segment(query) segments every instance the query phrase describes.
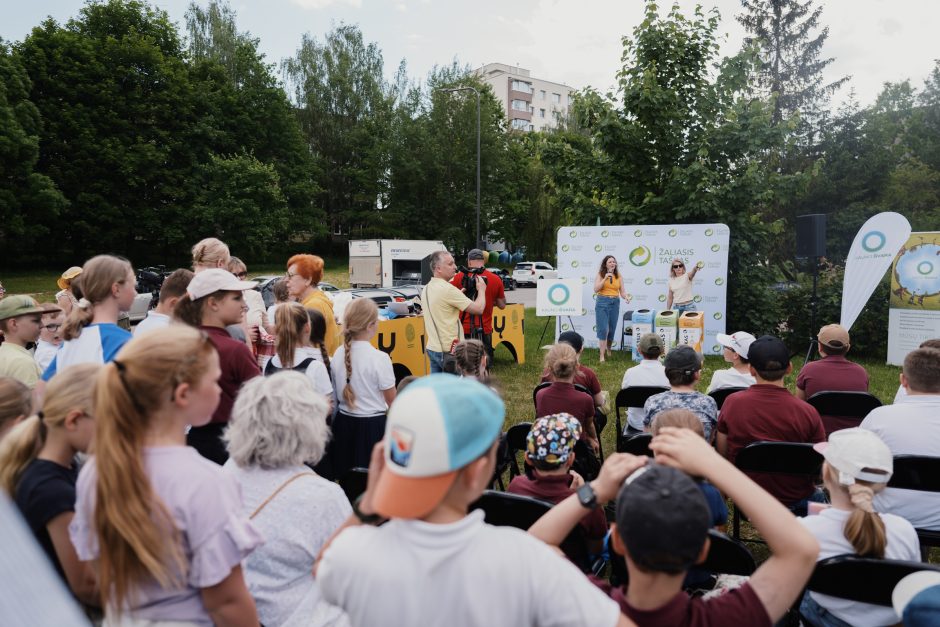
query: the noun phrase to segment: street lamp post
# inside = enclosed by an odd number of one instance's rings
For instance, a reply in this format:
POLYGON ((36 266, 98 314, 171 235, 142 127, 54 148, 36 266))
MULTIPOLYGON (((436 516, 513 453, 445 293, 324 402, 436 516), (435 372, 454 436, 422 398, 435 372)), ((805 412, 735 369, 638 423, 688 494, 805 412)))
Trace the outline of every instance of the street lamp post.
POLYGON ((464 91, 472 91, 476 97, 476 111, 477 115, 476 124, 477 130, 476 155, 476 247, 483 248, 480 231, 480 193, 481 189, 480 185, 481 175, 481 142, 480 93, 478 89, 468 86, 463 87, 447 88, 443 88, 438 91, 453 93, 464 91))

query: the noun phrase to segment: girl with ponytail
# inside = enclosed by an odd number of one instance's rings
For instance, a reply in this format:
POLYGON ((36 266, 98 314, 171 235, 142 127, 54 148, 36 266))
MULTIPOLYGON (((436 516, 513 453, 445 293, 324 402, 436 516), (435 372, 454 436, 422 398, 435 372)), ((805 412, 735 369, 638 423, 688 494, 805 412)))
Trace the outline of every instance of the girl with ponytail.
POLYGON ((118 319, 121 314, 130 310, 136 296, 136 278, 130 263, 125 259, 109 255, 99 255, 87 261, 73 284, 77 284, 82 296, 67 318, 62 328, 64 341, 41 378, 47 382, 60 370, 72 365, 83 363, 107 364, 132 337, 130 332, 118 326, 118 319))
POLYGON ((158 333, 146 333, 130 342, 101 373, 95 387, 95 452, 79 473, 75 516, 70 527, 71 540, 80 559, 94 563, 106 625, 144 625, 171 621, 175 625, 258 625, 257 613, 241 572, 241 561, 263 540, 247 518, 242 516, 238 487, 217 466, 186 446, 186 428, 207 424, 220 400, 220 358, 207 335, 184 325, 171 325, 158 333))
POLYGON ((13 498, 40 545, 65 583, 82 603, 97 606, 99 602, 94 574, 89 565, 80 562, 69 539, 68 527, 74 515, 78 469, 75 460, 75 454, 88 452, 94 433, 92 404, 95 379, 103 366, 99 364, 80 364, 63 370, 48 384, 41 412, 17 424, 0 444, 0 487, 13 498))
POLYGON ((378 326, 378 310, 376 304, 366 297, 353 300, 344 310, 343 343, 332 356, 331 369, 338 402, 338 412, 333 421, 333 438, 330 443, 329 454, 333 469, 324 469, 338 479, 353 467, 368 467, 373 446, 384 437, 387 408, 396 396, 396 383, 394 370, 389 356, 371 345, 370 340, 375 336, 378 326))
POLYGON ((314 390, 324 395, 332 402, 333 388, 321 351, 313 347, 310 342, 311 326, 308 310, 298 303, 283 303, 275 312, 275 344, 276 354, 268 361, 264 373, 266 377, 282 370, 288 369, 303 373, 311 382, 314 390))
MULTIPOLYGON (((822 474, 832 505, 817 514, 800 519, 820 543, 819 560, 852 553, 866 558, 920 561, 919 541, 915 530, 907 520, 896 515, 874 512, 873 497, 885 488, 893 472, 893 458, 890 449, 875 433, 861 428, 849 428, 831 433, 828 441, 814 446, 824 457, 822 474)), ((897 624, 900 620, 892 608, 855 602, 808 592, 804 594, 800 609, 801 613, 813 625, 826 627, 850 625, 864 627, 897 624)))
POLYGON ((488 364, 488 360, 484 344, 481 341, 473 339, 464 339, 455 346, 454 354, 456 359, 456 375, 466 378, 471 378, 484 383, 488 382, 487 370, 488 364))
POLYGON ((330 358, 325 339, 327 331, 327 326, 326 321, 323 315, 318 309, 307 308, 307 313, 310 320, 310 329, 309 338, 311 346, 319 351, 320 357, 329 372, 330 369, 330 358))

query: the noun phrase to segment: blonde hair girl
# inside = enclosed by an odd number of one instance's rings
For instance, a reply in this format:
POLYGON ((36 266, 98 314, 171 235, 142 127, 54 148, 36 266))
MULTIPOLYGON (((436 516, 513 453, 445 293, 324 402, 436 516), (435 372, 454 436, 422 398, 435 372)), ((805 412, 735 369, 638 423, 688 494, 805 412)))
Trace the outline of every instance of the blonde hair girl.
POLYGON ((0 377, 0 443, 6 434, 22 420, 28 416, 32 407, 32 392, 29 387, 17 379, 10 377, 0 377))
POLYGON ((81 602, 97 606, 98 599, 94 573, 90 566, 80 561, 69 539, 68 527, 74 516, 77 471, 75 454, 89 451, 94 432, 92 404, 95 379, 102 367, 98 364, 80 364, 62 370, 49 384, 41 411, 18 424, 0 444, 0 485, 15 501, 37 540, 64 581, 81 602))
POLYGON ((192 247, 192 267, 194 272, 198 273, 204 270, 218 268, 226 269, 228 265, 231 257, 229 247, 222 241, 213 237, 202 239, 192 247))
POLYGON ((574 379, 578 369, 578 355, 576 350, 567 342, 559 342, 550 348, 544 359, 544 369, 548 371, 552 381, 550 385, 538 391, 535 396, 536 415, 540 417, 560 413, 569 413, 579 420, 584 430, 583 440, 591 446, 595 452, 599 451, 599 441, 594 422, 595 407, 593 398, 590 393, 583 392, 574 388, 574 379))
POLYGON ((334 354, 331 363, 332 376, 338 400, 338 412, 333 422, 333 438, 330 444, 328 459, 333 467, 318 468, 318 472, 332 473, 332 478, 339 478, 352 467, 368 467, 372 448, 384 435, 387 409, 396 396, 394 368, 388 355, 372 346, 370 341, 378 331, 378 310, 376 304, 368 298, 358 298, 349 303, 344 311, 343 344, 334 354))
POLYGON ((264 373, 266 377, 282 370, 289 369, 305 374, 316 391, 326 396, 332 402, 333 388, 321 350, 313 347, 310 342, 311 324, 307 309, 298 303, 283 303, 275 312, 276 326, 275 343, 276 355, 267 363, 264 373))
POLYGON ((220 358, 206 334, 183 325, 172 325, 158 333, 147 333, 129 343, 113 362, 103 368, 95 388, 96 427, 94 455, 79 473, 75 519, 70 529, 72 541, 81 560, 94 561, 107 624, 129 614, 130 621, 176 621, 201 624, 258 625, 256 612, 241 572, 241 560, 263 541, 249 521, 241 516, 238 489, 216 464, 211 463, 186 446, 185 427, 207 424, 219 400, 220 358))
POLYGON ((132 336, 130 332, 118 326, 119 315, 130 310, 136 296, 136 278, 132 267, 126 259, 109 255, 99 255, 84 263, 82 273, 75 279, 83 296, 62 326, 63 343, 42 376, 43 381, 48 381, 60 370, 79 363, 108 363, 132 336))
MULTIPOLYGON (((876 495, 885 489, 893 471, 893 457, 890 449, 875 433, 861 428, 850 428, 832 432, 827 443, 816 444, 815 448, 823 454, 823 481, 829 493, 832 506, 800 520, 820 543, 819 561, 838 555, 851 553, 870 558, 920 561, 919 541, 915 530, 907 520, 895 515, 875 512, 873 501, 876 495)), ((822 608, 846 623, 853 625, 884 625, 898 623, 892 608, 852 602, 809 593, 804 595, 800 612, 807 616, 819 616, 822 608)))

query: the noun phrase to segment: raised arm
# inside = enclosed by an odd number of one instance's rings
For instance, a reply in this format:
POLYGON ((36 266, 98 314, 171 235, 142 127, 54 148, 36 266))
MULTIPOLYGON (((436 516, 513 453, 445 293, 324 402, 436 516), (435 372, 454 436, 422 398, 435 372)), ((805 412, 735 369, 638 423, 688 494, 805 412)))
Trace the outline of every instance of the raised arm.
POLYGON ((700 268, 700 263, 702 262, 697 262, 693 267, 693 269, 689 272, 688 277, 689 281, 692 282, 695 276, 700 268))
POLYGON ((486 283, 481 277, 477 276, 476 280, 477 294, 476 298, 464 311, 469 314, 474 315, 482 315, 485 309, 486 283))
POLYGON ((749 582, 773 622, 779 621, 801 593, 813 570, 819 553, 818 542, 779 501, 761 488, 743 473, 722 457, 701 438, 690 430, 664 427, 650 445, 656 456, 657 462, 677 468, 693 476, 705 477, 724 494, 732 498, 736 506, 741 507, 767 543, 773 555, 751 576, 749 582))

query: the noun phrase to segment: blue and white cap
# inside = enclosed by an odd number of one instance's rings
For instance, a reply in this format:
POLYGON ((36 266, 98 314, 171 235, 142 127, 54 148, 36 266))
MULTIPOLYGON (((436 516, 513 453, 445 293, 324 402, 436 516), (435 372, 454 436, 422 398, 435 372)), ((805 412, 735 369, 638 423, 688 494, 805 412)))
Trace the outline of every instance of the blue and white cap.
POLYGON ((390 518, 420 518, 428 514, 440 503, 453 483, 458 471, 487 452, 500 435, 505 415, 505 404, 490 388, 475 381, 446 374, 432 374, 412 382, 393 403, 389 409, 384 440, 385 465, 376 484, 373 505, 378 514, 390 518))

